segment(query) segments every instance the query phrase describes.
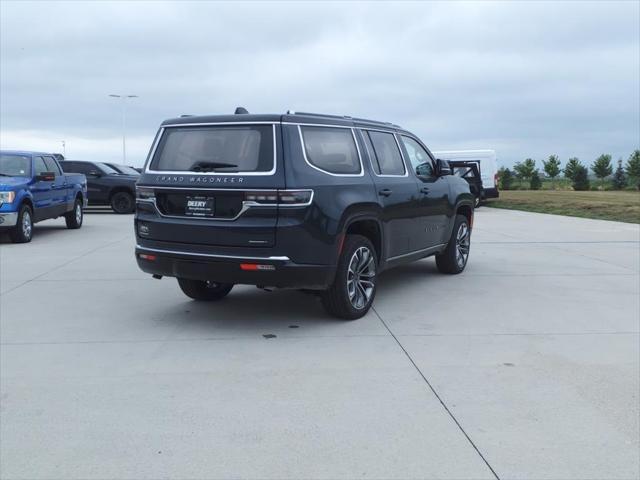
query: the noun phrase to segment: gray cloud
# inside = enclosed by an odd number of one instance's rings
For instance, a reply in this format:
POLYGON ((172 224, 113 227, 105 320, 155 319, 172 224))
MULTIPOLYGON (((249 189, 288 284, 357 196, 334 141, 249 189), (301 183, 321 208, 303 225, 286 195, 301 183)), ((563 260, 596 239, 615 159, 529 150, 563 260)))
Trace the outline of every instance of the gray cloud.
POLYGON ((127 113, 130 162, 141 164, 159 121, 182 113, 228 113, 241 104, 253 112, 283 112, 289 109, 363 116, 398 123, 415 132, 433 149, 496 148, 502 163, 509 164, 529 156, 540 159, 557 152, 564 159, 575 154, 590 163, 602 151, 625 157, 640 144, 640 10, 638 2, 508 2, 348 3, 88 2, 0 2, 0 119, 2 147, 60 149, 59 140, 66 139, 73 157, 119 159, 120 104, 106 96, 110 93, 135 93, 141 97, 131 102, 127 113))

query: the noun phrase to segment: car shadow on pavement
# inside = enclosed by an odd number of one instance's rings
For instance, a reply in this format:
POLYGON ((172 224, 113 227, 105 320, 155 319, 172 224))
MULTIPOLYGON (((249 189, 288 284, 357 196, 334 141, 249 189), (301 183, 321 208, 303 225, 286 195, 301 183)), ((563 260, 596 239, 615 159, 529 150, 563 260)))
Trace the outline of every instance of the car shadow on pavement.
MULTIPOLYGON (((61 231, 67 230, 66 224, 62 223, 63 224, 40 225, 36 224, 33 228, 33 237, 31 242, 37 242, 39 238, 44 238, 44 237, 59 233, 61 231)), ((8 233, 0 233, 0 244, 12 244, 11 240, 8 233)))
MULTIPOLYGON (((292 333, 289 329, 296 329, 301 334, 331 334, 332 328, 327 332, 327 327, 337 327, 350 325, 351 330, 372 330, 372 326, 364 327, 368 318, 375 319, 376 313, 371 311, 362 320, 348 321, 335 318, 325 312, 317 295, 294 290, 276 289, 270 292, 248 286, 236 286, 226 298, 217 302, 199 302, 187 300, 173 305, 165 309, 157 321, 166 325, 170 324, 183 333, 242 336, 286 331, 292 333)), ((431 286, 431 279, 440 275, 432 261, 421 261, 385 272, 380 276, 378 295, 385 296, 400 294, 410 286, 420 282, 421 286, 431 286)), ((376 326, 373 330, 378 334, 376 326)))
POLYGON ((216 302, 205 302, 187 301, 176 304, 166 309, 157 321, 166 324, 172 324, 181 331, 188 331, 200 334, 204 332, 214 334, 246 336, 246 335, 265 334, 292 329, 313 329, 326 327, 327 323, 338 324, 344 321, 334 318, 325 312, 317 296, 293 290, 276 290, 269 292, 252 287, 243 286, 234 288, 226 299, 216 302))

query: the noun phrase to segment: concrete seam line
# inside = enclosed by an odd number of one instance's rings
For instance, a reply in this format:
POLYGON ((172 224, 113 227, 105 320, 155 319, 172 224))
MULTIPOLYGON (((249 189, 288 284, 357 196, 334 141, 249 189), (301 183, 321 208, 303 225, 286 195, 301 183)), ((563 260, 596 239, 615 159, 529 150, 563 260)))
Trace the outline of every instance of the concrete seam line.
POLYGON ((450 417, 454 422, 486 465, 497 480, 500 480, 500 478, 476 445, 450 410, 432 385, 404 347, 386 323, 378 313, 372 306, 371 309, 373 311, 401 349, 432 392, 450 417))

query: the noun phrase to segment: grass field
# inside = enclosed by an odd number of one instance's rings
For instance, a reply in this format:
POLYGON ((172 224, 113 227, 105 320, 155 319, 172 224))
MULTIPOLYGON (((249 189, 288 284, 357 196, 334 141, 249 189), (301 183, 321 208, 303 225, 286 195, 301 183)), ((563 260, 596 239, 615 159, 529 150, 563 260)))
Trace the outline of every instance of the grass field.
POLYGON ((611 220, 633 223, 640 223, 640 192, 627 191, 500 191, 500 198, 487 201, 486 205, 490 207, 502 208, 589 218, 611 220))

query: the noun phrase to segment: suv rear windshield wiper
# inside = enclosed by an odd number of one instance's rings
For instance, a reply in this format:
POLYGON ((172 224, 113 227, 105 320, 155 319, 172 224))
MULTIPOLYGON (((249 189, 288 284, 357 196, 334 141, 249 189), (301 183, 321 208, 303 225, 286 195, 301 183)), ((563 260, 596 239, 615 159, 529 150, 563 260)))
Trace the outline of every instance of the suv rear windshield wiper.
POLYGON ((235 164, 219 162, 198 161, 191 166, 189 170, 199 172, 209 171, 214 170, 220 168, 232 168, 238 166, 235 164))
POLYGON ((12 175, 7 174, 3 173, 0 173, 0 177, 1 176, 11 177, 12 175))

